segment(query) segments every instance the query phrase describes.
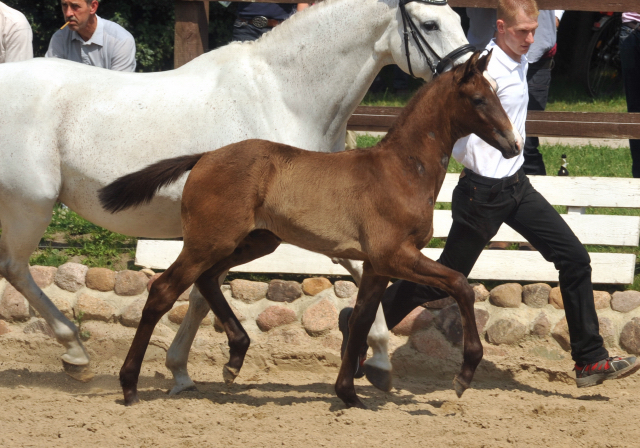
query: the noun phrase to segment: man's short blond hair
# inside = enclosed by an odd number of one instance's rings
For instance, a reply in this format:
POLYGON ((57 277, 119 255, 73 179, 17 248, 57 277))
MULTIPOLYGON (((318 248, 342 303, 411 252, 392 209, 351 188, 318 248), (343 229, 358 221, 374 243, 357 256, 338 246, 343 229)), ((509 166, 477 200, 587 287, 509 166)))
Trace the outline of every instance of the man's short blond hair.
POLYGON ((505 21, 507 23, 512 23, 516 18, 518 12, 521 8, 526 15, 533 18, 537 18, 539 14, 538 6, 535 0, 498 0, 497 15, 497 19, 505 21))

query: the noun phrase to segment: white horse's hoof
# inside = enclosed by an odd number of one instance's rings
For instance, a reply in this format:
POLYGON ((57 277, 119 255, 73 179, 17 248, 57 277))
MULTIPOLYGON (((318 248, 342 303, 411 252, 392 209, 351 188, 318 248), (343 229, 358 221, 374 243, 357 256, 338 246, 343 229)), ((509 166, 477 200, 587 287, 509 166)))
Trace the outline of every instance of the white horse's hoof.
POLYGON ((184 391, 198 391, 197 387, 196 387, 195 383, 191 382, 191 384, 185 384, 175 385, 168 393, 169 397, 170 396, 176 395, 184 391))
POLYGON ((390 370, 383 369, 377 366, 369 364, 365 361, 364 365, 364 369, 365 375, 367 379, 372 385, 381 390, 386 392, 390 392, 392 388, 392 371, 390 370))
POLYGON ((88 364, 84 365, 77 365, 71 364, 63 360, 62 362, 65 373, 74 379, 78 381, 86 383, 92 380, 95 375, 88 364))
POLYGON ((453 383, 454 389, 458 398, 462 398, 461 397, 466 389, 468 389, 469 385, 469 384, 464 383, 457 375, 454 378, 453 383))
POLYGON ((226 364, 223 368, 223 378, 226 385, 229 386, 233 384, 235 380, 235 379, 239 374, 239 369, 232 368, 227 365, 226 364))

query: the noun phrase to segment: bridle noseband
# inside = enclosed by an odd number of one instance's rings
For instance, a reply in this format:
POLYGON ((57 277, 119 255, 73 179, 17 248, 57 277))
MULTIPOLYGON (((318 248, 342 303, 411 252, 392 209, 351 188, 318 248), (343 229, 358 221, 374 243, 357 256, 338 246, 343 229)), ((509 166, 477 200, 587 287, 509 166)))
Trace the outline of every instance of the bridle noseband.
POLYGON ((426 60, 434 76, 441 74, 459 58, 466 53, 476 50, 472 45, 467 44, 455 49, 445 56, 441 57, 435 52, 409 14, 406 10, 406 4, 415 1, 427 4, 436 5, 447 5, 447 0, 399 0, 399 7, 401 12, 403 23, 403 29, 405 48, 408 66, 410 74, 415 77, 411 65, 409 47, 409 34, 411 34, 420 52, 426 60), (427 55, 423 45, 427 47, 432 54, 439 62, 435 68, 432 62, 427 55))

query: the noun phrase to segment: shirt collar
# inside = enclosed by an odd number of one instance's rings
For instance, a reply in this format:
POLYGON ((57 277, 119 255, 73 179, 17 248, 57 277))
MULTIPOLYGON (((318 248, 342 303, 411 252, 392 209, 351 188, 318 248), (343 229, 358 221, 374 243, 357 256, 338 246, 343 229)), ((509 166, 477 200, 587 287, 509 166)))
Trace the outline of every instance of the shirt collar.
POLYGON ((493 49, 493 58, 495 58, 511 72, 519 67, 523 67, 528 61, 525 55, 521 55, 521 62, 516 62, 501 49, 496 43, 494 37, 486 49, 489 50, 493 49))
POLYGON ((91 37, 85 42, 80 35, 76 31, 72 31, 72 40, 78 40, 83 45, 89 45, 94 44, 99 46, 103 46, 104 38, 104 23, 100 17, 96 14, 97 24, 96 29, 91 37))

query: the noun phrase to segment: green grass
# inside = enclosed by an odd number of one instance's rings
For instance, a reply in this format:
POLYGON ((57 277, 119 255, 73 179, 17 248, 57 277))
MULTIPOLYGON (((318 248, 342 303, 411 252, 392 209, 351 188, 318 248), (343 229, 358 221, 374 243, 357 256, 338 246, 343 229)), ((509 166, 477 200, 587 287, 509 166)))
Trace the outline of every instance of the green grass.
MULTIPOLYGON (((626 112, 626 102, 624 92, 620 91, 609 97, 595 99, 589 96, 582 84, 564 76, 553 76, 549 94, 549 98, 546 111, 598 112, 626 112)), ((361 104, 369 106, 403 107, 423 83, 417 80, 412 80, 410 93, 398 95, 393 94, 390 89, 379 93, 367 93, 361 104)))
POLYGON ((32 256, 29 262, 33 265, 58 266, 68 261, 76 261, 91 267, 104 267, 114 269, 138 269, 133 266, 132 261, 135 255, 135 247, 137 239, 109 231, 85 220, 69 209, 56 204, 50 224, 40 242, 38 249, 32 256))

